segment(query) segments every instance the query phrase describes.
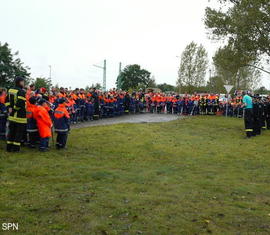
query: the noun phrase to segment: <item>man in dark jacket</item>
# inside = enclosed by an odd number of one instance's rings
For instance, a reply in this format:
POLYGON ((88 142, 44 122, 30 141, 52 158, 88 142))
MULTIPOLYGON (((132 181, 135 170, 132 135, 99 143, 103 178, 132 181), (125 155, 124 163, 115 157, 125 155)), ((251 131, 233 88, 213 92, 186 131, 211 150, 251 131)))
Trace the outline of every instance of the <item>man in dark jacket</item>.
POLYGON ((266 103, 265 113, 266 112, 265 114, 266 118, 267 129, 270 130, 270 97, 268 97, 266 103))
POLYGON ((129 113, 131 101, 131 97, 130 97, 129 93, 126 93, 125 97, 124 98, 124 107, 125 113, 129 113))
POLYGON ((26 115, 26 93, 24 89, 23 89, 25 84, 24 79, 21 77, 17 77, 15 80, 15 87, 8 90, 8 92, 5 104, 8 110, 9 116, 8 118, 9 122, 7 141, 7 148, 6 148, 8 152, 19 152, 20 150, 22 140, 25 133, 27 120, 26 115))
POLYGON ((261 133, 261 127, 262 111, 262 106, 260 102, 260 99, 258 95, 257 94, 254 98, 253 105, 253 136, 260 135, 261 133))
POLYGON ((94 116, 93 116, 95 120, 99 119, 100 113, 100 107, 99 96, 96 90, 96 88, 93 88, 92 96, 93 100, 94 108, 94 116))

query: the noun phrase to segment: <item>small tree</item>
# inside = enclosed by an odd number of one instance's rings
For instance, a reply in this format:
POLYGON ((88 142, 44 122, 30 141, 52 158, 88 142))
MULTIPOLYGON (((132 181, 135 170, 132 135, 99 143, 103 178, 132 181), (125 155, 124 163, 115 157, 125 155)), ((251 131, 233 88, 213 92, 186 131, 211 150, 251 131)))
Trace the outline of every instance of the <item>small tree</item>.
POLYGON ((254 91, 256 92, 254 93, 259 94, 265 94, 263 95, 269 94, 269 91, 263 86, 258 89, 254 91))
POLYGON ((95 83, 97 84, 92 83, 93 84, 89 87, 88 85, 86 88, 87 91, 88 90, 92 88, 101 89, 102 87, 100 83, 95 83), (89 89, 87 89, 87 88, 88 88, 89 89))
POLYGON ((116 83, 118 88, 125 90, 141 88, 146 88, 154 84, 154 79, 150 77, 151 73, 148 71, 144 69, 141 69, 140 65, 134 64, 135 65, 130 65, 125 67, 118 77, 116 83))
POLYGON ((49 91, 52 86, 52 82, 50 78, 45 78, 39 77, 41 78, 36 78, 35 82, 34 83, 34 84, 36 88, 36 89, 45 88, 49 91))
POLYGON ((177 87, 184 88, 188 89, 186 91, 190 93, 194 91, 196 87, 201 87, 205 85, 205 79, 206 71, 208 63, 208 56, 206 51, 204 47, 201 45, 198 46, 195 42, 191 42, 189 45, 188 44, 182 54, 181 59, 180 67, 178 73, 177 87))
POLYGON ((172 85, 165 83, 161 84, 158 84, 157 87, 158 88, 163 92, 172 91, 176 91, 176 87, 172 85))

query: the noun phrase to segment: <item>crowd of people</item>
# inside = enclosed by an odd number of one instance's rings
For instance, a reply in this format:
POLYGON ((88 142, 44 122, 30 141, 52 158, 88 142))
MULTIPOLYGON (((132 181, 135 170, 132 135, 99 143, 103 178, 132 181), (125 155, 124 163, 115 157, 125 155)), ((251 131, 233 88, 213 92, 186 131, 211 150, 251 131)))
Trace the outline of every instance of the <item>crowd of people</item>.
POLYGON ((270 129, 270 97, 264 98, 259 95, 253 95, 253 96, 247 92, 243 92, 243 98, 242 103, 243 101, 244 115, 244 121, 245 125, 246 137, 249 138, 254 137, 260 135, 262 130, 270 129))
POLYGON ((248 137, 260 134, 261 129, 270 129, 270 107, 269 99, 263 99, 258 96, 254 97, 252 101, 252 113, 246 102, 247 93, 242 99, 242 94, 238 95, 231 99, 226 96, 222 97, 216 94, 207 94, 179 95, 175 93, 167 93, 149 91, 127 92, 120 90, 112 89, 109 91, 103 92, 94 88, 89 90, 81 89, 70 90, 65 88, 47 90, 43 88, 36 89, 34 85, 25 88, 24 78, 18 77, 15 82, 15 87, 7 90, 3 89, 0 90, 0 138, 7 140, 7 151, 11 152, 18 151, 23 143, 34 149, 39 144, 39 151, 48 151, 49 147, 49 140, 53 135, 53 131, 57 133, 56 143, 55 145, 57 149, 65 148, 71 125, 78 123, 83 122, 124 115, 148 112, 153 113, 161 113, 181 115, 223 115, 242 118, 245 112, 246 133, 248 137))

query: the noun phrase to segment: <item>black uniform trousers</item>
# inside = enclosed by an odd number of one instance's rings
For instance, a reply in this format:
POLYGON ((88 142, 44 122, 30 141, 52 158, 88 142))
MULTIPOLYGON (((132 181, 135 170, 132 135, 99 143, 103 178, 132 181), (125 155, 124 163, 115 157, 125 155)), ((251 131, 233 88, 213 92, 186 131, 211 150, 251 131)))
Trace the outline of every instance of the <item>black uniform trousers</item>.
POLYGON ((244 121, 245 125, 245 129, 247 136, 247 137, 251 137, 253 132, 253 112, 251 108, 247 108, 249 109, 245 109, 245 116, 244 121))
POLYGON ((254 137, 256 135, 260 135, 261 133, 261 121, 259 117, 255 116, 254 118, 253 125, 253 133, 254 137))
POLYGON ((267 116, 266 119, 267 129, 270 130, 270 116, 267 116))
POLYGON ((39 133, 38 131, 28 131, 29 147, 30 147, 34 148, 39 141, 40 140, 39 133))
POLYGON ((261 128, 264 130, 268 129, 267 128, 266 123, 266 116, 263 114, 260 120, 261 124, 261 128))
POLYGON ((0 113, 0 140, 6 140, 6 125, 7 119, 6 115, 0 113))
POLYGON ((21 123, 17 123, 12 121, 9 121, 9 126, 7 140, 7 151, 20 151, 21 142, 22 142, 25 133, 25 129, 26 125, 21 123))
POLYGON ((65 148, 67 141, 68 136, 68 132, 57 132, 56 147, 60 149, 63 148, 65 148))

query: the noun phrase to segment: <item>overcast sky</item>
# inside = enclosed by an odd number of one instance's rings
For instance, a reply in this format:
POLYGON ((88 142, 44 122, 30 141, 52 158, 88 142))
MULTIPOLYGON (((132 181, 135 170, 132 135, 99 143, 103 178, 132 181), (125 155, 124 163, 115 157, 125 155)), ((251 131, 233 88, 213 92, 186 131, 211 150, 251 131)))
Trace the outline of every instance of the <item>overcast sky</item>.
POLYGON ((210 3, 206 0, 191 0, 185 1, 173 0, 63 0, 0 0, 1 4, 0 26, 1 30, 0 41, 9 43, 14 52, 18 49, 22 61, 31 68, 32 77, 49 76, 49 65, 52 65, 52 83, 67 87, 83 87, 97 82, 102 83, 102 70, 91 66, 95 64, 101 65, 106 57, 108 66, 107 77, 107 88, 114 87, 119 68, 119 61, 123 62, 123 66, 131 64, 139 64, 153 74, 158 83, 164 82, 175 85, 180 59, 175 56, 181 54, 186 45, 193 40, 198 43, 202 43, 208 50, 210 60, 219 44, 208 39, 207 32, 203 23, 204 11, 206 6, 214 3, 210 3))

